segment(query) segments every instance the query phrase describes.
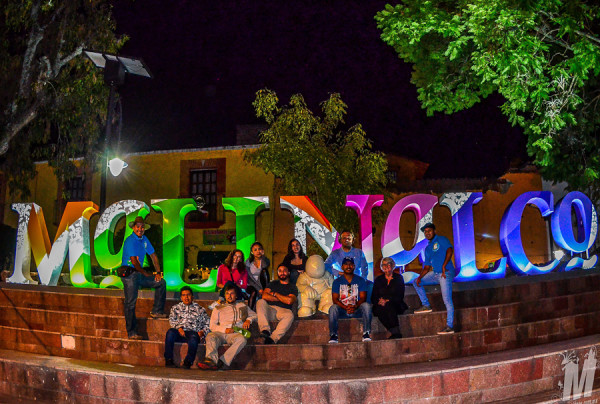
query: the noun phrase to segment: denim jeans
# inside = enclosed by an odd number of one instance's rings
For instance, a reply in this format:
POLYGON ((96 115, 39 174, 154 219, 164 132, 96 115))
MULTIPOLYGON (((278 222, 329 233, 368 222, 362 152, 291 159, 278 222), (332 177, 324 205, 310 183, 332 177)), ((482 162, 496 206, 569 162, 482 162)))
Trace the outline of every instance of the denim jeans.
POLYGON ((336 304, 332 305, 329 310, 329 330, 331 335, 338 333, 338 320, 342 318, 362 318, 363 328, 363 333, 370 332, 371 330, 372 312, 372 308, 371 304, 365 302, 360 305, 353 314, 349 315, 345 310, 336 304))
POLYGON ((137 323, 135 311, 139 288, 155 288, 153 309, 152 310, 153 313, 163 313, 166 299, 166 283, 163 278, 158 282, 155 281, 154 276, 145 276, 136 271, 128 276, 121 278, 124 286, 124 313, 126 324, 126 328, 128 336, 132 336, 137 334, 137 323))
POLYGON ((185 331, 185 337, 182 337, 177 329, 172 328, 167 331, 165 339, 165 350, 164 354, 165 360, 173 359, 173 354, 174 346, 175 342, 187 342, 188 347, 186 356, 184 361, 190 364, 194 362, 200 341, 200 337, 196 331, 185 331))
POLYGON ((452 298, 452 284, 454 276, 453 272, 446 271, 446 279, 442 278, 442 273, 436 273, 430 270, 421 280, 421 286, 417 286, 415 281, 413 284, 414 288, 420 299, 423 306, 431 306, 425 292, 423 285, 434 285, 439 284, 441 289, 442 297, 447 310, 447 326, 452 328, 454 320, 454 308, 452 298))

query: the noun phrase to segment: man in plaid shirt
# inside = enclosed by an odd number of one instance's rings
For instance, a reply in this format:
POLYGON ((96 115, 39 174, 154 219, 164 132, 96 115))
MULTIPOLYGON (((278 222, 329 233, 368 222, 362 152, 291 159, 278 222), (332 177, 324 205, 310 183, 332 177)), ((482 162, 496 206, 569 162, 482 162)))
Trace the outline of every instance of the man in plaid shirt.
POLYGON ((181 302, 171 308, 169 319, 171 327, 166 334, 165 343, 165 352, 164 354, 166 367, 177 367, 173 360, 173 351, 175 342, 187 342, 188 348, 187 353, 182 366, 189 370, 195 359, 199 342, 210 332, 209 327, 210 319, 204 308, 193 302, 193 295, 192 290, 189 286, 185 286, 180 290, 181 302))

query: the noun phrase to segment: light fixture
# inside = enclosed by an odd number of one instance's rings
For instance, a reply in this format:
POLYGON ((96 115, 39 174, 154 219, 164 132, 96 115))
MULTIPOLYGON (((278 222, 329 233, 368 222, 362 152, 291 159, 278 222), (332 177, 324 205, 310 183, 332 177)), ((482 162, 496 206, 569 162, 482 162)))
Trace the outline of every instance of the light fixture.
POLYGON ((111 173, 114 177, 116 177, 121 174, 124 168, 128 167, 128 164, 124 161, 119 158, 112 158, 108 163, 108 167, 111 173))
MULTIPOLYGON (((104 81, 110 88, 104 142, 104 158, 106 162, 106 166, 101 172, 100 205, 100 211, 103 212, 106 206, 106 182, 107 172, 109 169, 113 176, 118 176, 128 164, 119 159, 115 158, 109 161, 111 128, 113 107, 115 98, 116 87, 124 83, 126 74, 130 74, 150 78, 152 78, 152 75, 142 59, 137 58, 125 57, 102 52, 98 52, 90 50, 84 50, 83 53, 96 67, 104 70, 104 81)), ((115 154, 118 154, 118 145, 115 154)))

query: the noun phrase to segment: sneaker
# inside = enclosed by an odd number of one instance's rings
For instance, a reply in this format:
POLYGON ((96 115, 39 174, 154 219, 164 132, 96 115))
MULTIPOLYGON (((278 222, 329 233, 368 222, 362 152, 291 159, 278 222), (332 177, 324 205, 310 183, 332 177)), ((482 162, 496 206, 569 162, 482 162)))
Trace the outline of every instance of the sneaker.
POLYGON ((221 359, 219 359, 217 365, 217 370, 221 371, 225 371, 230 370, 230 366, 225 364, 221 359))
POLYGON ((453 328, 449 327, 447 327, 437 333, 439 335, 449 334, 453 334, 455 332, 453 328))
POLYGON ((332 334, 330 337, 329 343, 332 344, 336 344, 340 341, 338 341, 338 336, 336 334, 332 334))
POLYGON ((174 363, 173 359, 166 359, 165 362, 165 367, 170 368, 177 368, 178 366, 174 363))
POLYGON ((261 337, 270 337, 271 335, 270 331, 266 330, 262 330, 261 333, 261 337))
POLYGON ((128 339, 133 340, 143 340, 143 337, 141 335, 137 334, 135 334, 128 336, 128 339))
POLYGON ((190 369, 192 365, 192 363, 191 363, 186 360, 185 359, 182 365, 182 368, 186 369, 190 369))
POLYGON ((150 315, 151 318, 156 319, 163 319, 168 318, 168 315, 164 313, 155 313, 151 312, 150 315))
POLYGON ((365 332, 362 337, 362 341, 365 342, 372 341, 371 336, 370 338, 370 334, 369 332, 365 332))
POLYGON ((432 308, 429 306, 421 306, 420 308, 415 310, 414 313, 417 314, 427 313, 432 312, 432 308))
POLYGON ((401 339, 403 337, 401 333, 393 333, 386 339, 390 340, 395 339, 401 339))
POLYGON ((263 336, 264 340, 264 344, 266 345, 275 344, 275 342, 271 337, 267 336, 263 336))
POLYGON ((205 360, 197 363, 198 368, 202 370, 217 370, 218 368, 216 364, 214 364, 211 360, 207 359, 205 360))

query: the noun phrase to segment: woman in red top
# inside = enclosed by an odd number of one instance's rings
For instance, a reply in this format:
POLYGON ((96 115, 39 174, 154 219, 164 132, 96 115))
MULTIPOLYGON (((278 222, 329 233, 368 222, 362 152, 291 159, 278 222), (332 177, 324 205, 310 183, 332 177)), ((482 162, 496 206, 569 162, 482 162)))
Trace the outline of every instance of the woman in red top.
MULTIPOLYGON (((244 256, 242 251, 238 249, 233 249, 229 254, 222 265, 218 268, 217 285, 218 288, 223 289, 228 282, 232 282, 236 285, 240 292, 246 289, 248 281, 248 275, 244 263, 244 256)), ((238 301, 241 297, 241 293, 238 293, 238 301)))

